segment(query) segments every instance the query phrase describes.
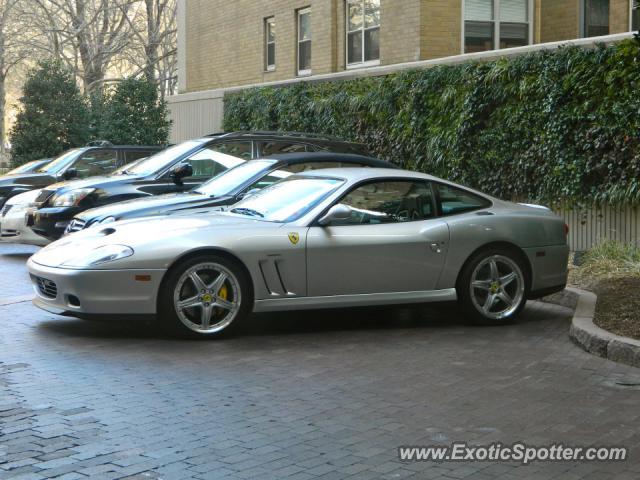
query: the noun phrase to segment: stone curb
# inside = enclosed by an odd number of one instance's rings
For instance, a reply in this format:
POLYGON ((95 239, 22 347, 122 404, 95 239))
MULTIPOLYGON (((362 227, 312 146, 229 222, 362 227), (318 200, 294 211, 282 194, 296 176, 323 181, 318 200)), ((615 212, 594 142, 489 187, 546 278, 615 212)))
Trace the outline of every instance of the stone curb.
POLYGON ((575 311, 569 333, 572 340, 587 352, 617 362, 640 368, 640 341, 613 334, 595 325, 593 321, 596 307, 597 297, 594 293, 569 286, 562 294, 559 303, 552 297, 544 300, 567 306, 573 301, 575 305, 575 311))

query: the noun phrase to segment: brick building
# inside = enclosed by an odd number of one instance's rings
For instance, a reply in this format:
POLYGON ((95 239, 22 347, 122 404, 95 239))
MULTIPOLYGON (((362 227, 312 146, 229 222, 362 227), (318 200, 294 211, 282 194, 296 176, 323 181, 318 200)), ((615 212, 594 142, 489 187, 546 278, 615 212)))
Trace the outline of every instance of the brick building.
POLYGON ((636 0, 260 0, 182 0, 179 10, 179 35, 180 93, 195 92, 303 77, 396 64, 533 44, 620 33, 638 29, 640 2, 636 0))

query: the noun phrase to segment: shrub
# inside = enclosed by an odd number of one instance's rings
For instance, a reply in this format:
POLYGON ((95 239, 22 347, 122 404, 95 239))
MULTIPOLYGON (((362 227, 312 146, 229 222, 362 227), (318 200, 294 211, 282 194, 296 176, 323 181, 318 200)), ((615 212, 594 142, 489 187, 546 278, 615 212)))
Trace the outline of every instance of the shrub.
POLYGON ((403 166, 466 184, 503 198, 547 202, 587 202, 640 203, 640 47, 636 41, 630 40, 612 46, 589 49, 565 47, 552 51, 541 51, 509 59, 408 71, 381 77, 321 83, 300 83, 290 86, 248 89, 225 96, 224 124, 225 130, 289 130, 331 134, 348 140, 366 143, 374 154, 403 166))
POLYGON ((50 61, 42 61, 30 73, 25 83, 16 122, 10 136, 12 147, 12 163, 17 166, 31 160, 55 156, 70 148, 85 144, 90 139, 89 116, 88 107, 79 90, 72 74, 60 62, 50 61))
POLYGON ((97 137, 118 144, 147 145, 161 145, 167 142, 169 132, 170 122, 167 118, 167 107, 165 102, 159 98, 156 84, 143 79, 129 78, 117 83, 114 87, 106 90, 102 98, 94 98, 92 102, 94 113, 94 121, 97 137))
POLYGON ((626 244, 613 241, 605 241, 596 245, 586 252, 585 252, 580 270, 580 276, 588 278, 606 278, 620 276, 636 276, 640 277, 640 247, 630 244, 626 244))

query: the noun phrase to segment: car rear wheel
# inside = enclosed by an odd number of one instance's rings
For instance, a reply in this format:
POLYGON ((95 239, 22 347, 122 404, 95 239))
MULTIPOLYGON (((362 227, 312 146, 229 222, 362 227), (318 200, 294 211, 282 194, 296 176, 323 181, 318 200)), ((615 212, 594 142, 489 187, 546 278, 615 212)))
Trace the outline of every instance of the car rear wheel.
POLYGON ((190 259, 181 264, 170 272, 162 288, 160 305, 160 315, 166 328, 172 333, 191 337, 219 337, 231 333, 250 312, 252 301, 250 282, 244 270, 234 261, 223 256, 207 255, 190 259))
POLYGON ((463 269, 457 289, 460 302, 467 313, 473 320, 483 323, 494 324, 507 323, 516 317, 525 306, 528 287, 528 281, 523 263, 517 254, 507 249, 494 248, 482 251, 473 256, 467 263, 463 269))

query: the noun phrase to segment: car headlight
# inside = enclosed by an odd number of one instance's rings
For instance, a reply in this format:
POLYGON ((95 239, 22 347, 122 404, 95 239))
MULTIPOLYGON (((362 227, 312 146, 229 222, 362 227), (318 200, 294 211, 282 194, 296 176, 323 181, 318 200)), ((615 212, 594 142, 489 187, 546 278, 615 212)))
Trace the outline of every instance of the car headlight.
POLYGON ((109 216, 100 221, 99 224, 104 224, 111 223, 116 221, 116 218, 112 216, 109 216))
POLYGON ((132 256, 134 254, 134 250, 130 247, 116 244, 117 245, 107 245, 96 248, 64 263, 63 266, 72 267, 83 268, 95 266, 132 256))
POLYGON ((77 206, 82 200, 95 191, 95 188, 83 188, 70 191, 54 197, 52 200, 53 207, 64 207, 77 206))

